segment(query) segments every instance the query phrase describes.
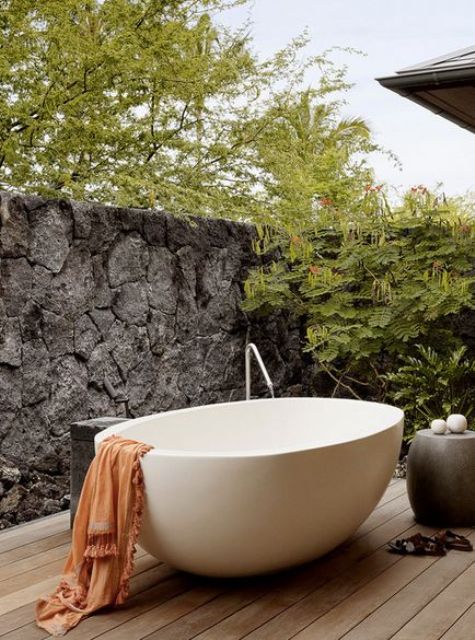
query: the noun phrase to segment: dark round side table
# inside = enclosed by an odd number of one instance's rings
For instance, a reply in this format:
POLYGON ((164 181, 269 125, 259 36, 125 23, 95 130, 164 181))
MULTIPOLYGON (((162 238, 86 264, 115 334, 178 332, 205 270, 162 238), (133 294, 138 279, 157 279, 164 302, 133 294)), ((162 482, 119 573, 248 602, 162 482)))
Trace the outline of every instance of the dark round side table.
POLYGON ((407 489, 410 503, 418 523, 439 527, 475 526, 475 432, 467 431, 462 434, 436 435, 429 428, 418 432, 410 447, 407 464, 407 489))

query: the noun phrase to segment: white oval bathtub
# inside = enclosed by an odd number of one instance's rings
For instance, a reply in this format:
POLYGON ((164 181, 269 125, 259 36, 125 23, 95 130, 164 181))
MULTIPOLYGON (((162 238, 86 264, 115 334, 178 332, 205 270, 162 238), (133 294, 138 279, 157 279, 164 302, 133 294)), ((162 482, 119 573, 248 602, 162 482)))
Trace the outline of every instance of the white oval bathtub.
POLYGON ((353 400, 314 398, 284 398, 272 400, 256 400, 198 407, 139 418, 108 428, 96 436, 96 447, 105 438, 114 433, 156 446, 142 460, 146 493, 146 505, 140 543, 148 552, 178 569, 211 576, 241 576, 278 570, 314 559, 328 552, 349 537, 374 509, 389 482, 399 454, 403 425, 403 412, 393 406, 353 400))

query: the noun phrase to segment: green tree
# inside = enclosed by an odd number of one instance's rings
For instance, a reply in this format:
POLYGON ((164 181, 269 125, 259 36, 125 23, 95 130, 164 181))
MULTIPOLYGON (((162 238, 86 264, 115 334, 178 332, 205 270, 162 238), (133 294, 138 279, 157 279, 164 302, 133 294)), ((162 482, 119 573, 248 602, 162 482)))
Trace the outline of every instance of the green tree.
POLYGON ((0 185, 46 194, 98 199, 117 204, 164 206, 176 213, 185 212, 204 214, 246 216, 255 196, 258 174, 256 169, 255 143, 269 119, 264 115, 277 94, 283 95, 303 72, 296 55, 306 41, 298 39, 270 60, 261 61, 252 53, 245 27, 231 31, 219 25, 217 14, 231 4, 241 3, 222 0, 3 0, 0 10, 0 185))
POLYGON ((281 252, 276 259, 251 273, 246 285, 246 309, 264 312, 285 308, 300 316, 306 329, 306 350, 313 354, 319 371, 331 381, 330 393, 384 400, 388 383, 398 379, 385 375, 400 368, 400 356, 409 357, 419 345, 436 348, 442 362, 463 345, 458 332, 459 313, 475 308, 474 298, 475 226, 472 217, 462 201, 450 201, 430 193, 423 187, 414 187, 395 208, 389 206, 382 187, 366 185, 347 210, 326 198, 317 212, 306 216, 285 231, 281 229, 260 230, 259 248, 263 251, 278 244, 281 252))
POLYGON ((320 81, 316 87, 295 92, 292 96, 280 96, 281 100, 266 113, 269 122, 257 144, 263 185, 268 199, 273 205, 272 221, 295 229, 298 221, 305 225, 320 217, 321 203, 329 203, 351 212, 361 192, 361 185, 372 180, 372 172, 367 162, 368 155, 377 149, 371 138, 368 126, 362 118, 342 118, 340 114, 340 103, 330 97, 348 88, 341 70, 334 68, 325 60, 320 81))

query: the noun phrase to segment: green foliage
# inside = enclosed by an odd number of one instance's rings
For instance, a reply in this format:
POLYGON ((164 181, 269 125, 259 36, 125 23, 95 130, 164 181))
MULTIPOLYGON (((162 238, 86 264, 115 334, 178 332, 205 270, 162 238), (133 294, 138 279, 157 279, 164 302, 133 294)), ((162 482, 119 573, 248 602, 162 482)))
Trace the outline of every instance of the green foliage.
POLYGON ((55 196, 90 198, 121 205, 162 206, 175 213, 248 217, 252 205, 257 216, 267 201, 259 187, 261 169, 257 161, 257 141, 273 118, 268 106, 279 103, 284 110, 287 95, 292 96, 306 67, 317 63, 312 58, 300 63, 298 53, 305 44, 305 38, 298 38, 269 60, 259 60, 251 50, 246 26, 233 31, 219 25, 218 13, 242 0, 5 0, 0 6, 0 185, 55 196))
POLYGON ((433 196, 423 187, 416 187, 406 195, 402 203, 392 210, 380 187, 361 186, 359 197, 353 199, 350 210, 343 209, 325 197, 316 211, 298 221, 298 232, 284 234, 277 229, 267 232, 266 246, 281 245, 282 251, 280 259, 251 273, 246 284, 246 309, 266 312, 273 309, 286 308, 301 316, 306 326, 306 349, 313 354, 320 369, 333 382, 332 394, 348 393, 355 397, 385 398, 388 379, 383 374, 398 370, 399 356, 410 357, 417 344, 436 348, 443 359, 461 344, 457 336, 457 317, 462 311, 474 308, 475 225, 460 203, 433 196))
POLYGON ((386 380, 390 383, 389 398, 405 411, 405 438, 411 441, 418 429, 427 428, 432 420, 438 418, 446 419, 451 413, 461 413, 468 418, 473 417, 475 404, 475 361, 467 357, 467 347, 461 347, 448 354, 440 354, 434 348, 417 345, 417 355, 402 357, 397 371, 386 375, 386 380))

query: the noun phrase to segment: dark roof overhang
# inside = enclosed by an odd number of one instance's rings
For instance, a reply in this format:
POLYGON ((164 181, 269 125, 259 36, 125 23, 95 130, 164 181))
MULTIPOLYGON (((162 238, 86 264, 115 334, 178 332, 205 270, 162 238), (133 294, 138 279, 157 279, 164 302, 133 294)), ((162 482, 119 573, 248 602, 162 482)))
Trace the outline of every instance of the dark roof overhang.
POLYGON ((475 133, 475 46, 427 62, 416 66, 401 70, 394 75, 376 79, 381 85, 417 103, 475 133))

